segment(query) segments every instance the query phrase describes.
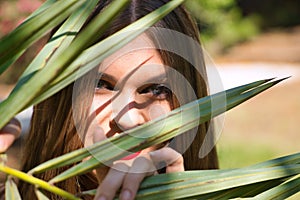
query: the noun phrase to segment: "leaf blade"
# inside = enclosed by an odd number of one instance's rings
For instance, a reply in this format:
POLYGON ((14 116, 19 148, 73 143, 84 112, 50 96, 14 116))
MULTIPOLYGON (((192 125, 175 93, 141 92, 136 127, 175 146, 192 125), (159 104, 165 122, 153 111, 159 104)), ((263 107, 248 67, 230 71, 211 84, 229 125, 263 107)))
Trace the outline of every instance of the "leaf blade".
POLYGON ((35 41, 36 41, 40 38, 47 33, 48 30, 56 26, 62 22, 71 12, 82 4, 84 0, 66 0, 62 1, 58 1, 50 5, 45 9, 40 11, 33 15, 9 34, 0 40, 0 74, 8 68, 8 63, 13 63, 22 53, 27 48, 35 41), (13 44, 20 44, 17 46, 13 44), (15 48, 10 48, 13 46, 15 48))
MULTIPOLYGON (((80 48, 85 48, 85 44, 79 43, 79 44, 84 46, 77 46, 77 43, 74 43, 76 40, 72 44, 76 45, 70 45, 70 51, 65 51, 69 53, 59 54, 58 58, 47 64, 50 66, 45 67, 29 79, 26 83, 21 86, 19 90, 13 93, 5 100, 0 104, 0 118, 2 119, 0 122, 0 127, 2 127, 14 116, 19 112, 32 104, 29 103, 35 99, 43 90, 43 88, 47 88, 48 84, 52 82, 53 79, 57 76, 73 61, 74 57, 78 56, 83 49, 80 48), (29 90, 25 88, 31 88, 29 90)), ((105 11, 111 12, 111 10, 107 10, 112 6, 115 16, 119 10, 123 8, 129 0, 115 1, 102 13, 102 15, 109 14, 105 11)), ((103 28, 104 24, 98 24, 99 29, 103 28)), ((112 20, 110 17, 108 20, 112 20)), ((109 16, 111 17, 111 13, 109 16)), ((81 38, 77 38, 77 40, 81 38)))
POLYGON ((88 17, 90 13, 93 9, 97 2, 97 0, 91 0, 86 2, 72 13, 60 28, 54 34, 50 40, 33 60, 26 69, 23 73, 13 90, 12 93, 19 89, 22 85, 28 81, 36 72, 44 67, 49 60, 55 58, 55 55, 59 54, 67 48, 73 40, 77 33, 85 22, 88 17))
POLYGON ((5 186, 5 199, 10 200, 10 199, 13 200, 21 200, 21 198, 17 187, 13 180, 9 177, 6 181, 5 186))
MULTIPOLYGON (((120 135, 107 140, 105 140, 113 144, 108 147, 96 149, 91 154, 93 157, 76 165, 50 180, 51 183, 56 183, 71 177, 77 175, 87 172, 97 167, 101 166, 101 163, 105 163, 109 164, 115 160, 126 156, 126 151, 130 151, 134 152, 166 141, 208 120, 238 105, 254 96, 275 85, 284 79, 273 81, 262 85, 251 90, 227 99, 227 103, 220 106, 216 106, 212 108, 209 102, 206 102, 200 106, 197 104, 201 99, 182 106, 189 109, 176 109, 173 111, 163 120, 159 118, 151 123, 147 123, 131 130, 127 131, 120 135), (156 127, 160 127, 161 122, 164 126, 161 132, 154 136, 156 127), (201 115, 198 112, 197 105, 199 108, 201 115)), ((213 95, 219 97, 218 94, 213 95)))

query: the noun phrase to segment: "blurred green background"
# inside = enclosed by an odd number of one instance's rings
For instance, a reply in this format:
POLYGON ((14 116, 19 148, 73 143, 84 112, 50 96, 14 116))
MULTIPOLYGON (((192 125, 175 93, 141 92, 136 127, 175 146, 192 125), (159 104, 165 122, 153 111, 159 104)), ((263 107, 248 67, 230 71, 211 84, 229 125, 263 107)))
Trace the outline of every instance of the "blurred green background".
POLYGON ((267 73, 273 73, 280 78, 283 74, 292 76, 289 80, 249 101, 226 113, 223 129, 217 142, 221 168, 233 168, 247 166, 255 163, 300 151, 300 132, 298 126, 300 119, 300 26, 300 5, 298 1, 288 0, 188 0, 185 5, 196 18, 204 46, 215 62, 216 67, 220 69, 220 76, 223 77, 222 71, 234 71, 234 73, 226 73, 226 81, 232 82, 236 79, 245 79, 243 83, 247 83, 248 76, 253 76, 253 81, 261 77, 269 77, 267 73), (253 70, 262 71, 252 74, 253 70))
MULTIPOLYGON (((258 63, 267 63, 269 72, 278 69, 289 69, 293 77, 280 85, 227 113, 222 133, 218 141, 218 148, 221 168, 233 168, 245 166, 276 157, 300 151, 299 139, 300 103, 299 87, 300 83, 299 73, 300 65, 300 10, 299 1, 289 0, 186 0, 186 7, 196 19, 201 33, 200 37, 205 48, 220 69, 234 69, 235 71, 253 68, 258 63)), ((0 38, 8 33, 43 2, 39 0, 0 0, 0 38)), ((28 51, 8 70, 0 78, 0 99, 6 96, 28 63, 40 48, 41 44, 45 42, 45 39, 38 42, 28 51)), ((238 72, 228 78, 233 80, 240 77, 238 72)))

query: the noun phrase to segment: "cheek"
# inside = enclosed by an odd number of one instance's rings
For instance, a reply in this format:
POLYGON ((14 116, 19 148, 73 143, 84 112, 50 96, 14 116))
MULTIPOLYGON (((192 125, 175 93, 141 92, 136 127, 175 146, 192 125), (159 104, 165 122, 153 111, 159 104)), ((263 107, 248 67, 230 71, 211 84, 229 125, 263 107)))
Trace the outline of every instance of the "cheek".
POLYGON ((101 98, 101 101, 99 97, 94 97, 94 100, 93 100, 91 112, 94 117, 95 117, 93 120, 93 124, 96 124, 102 131, 102 135, 103 133, 104 137, 109 130, 110 129, 109 124, 110 118, 112 113, 111 104, 108 99, 101 98))
POLYGON ((164 115, 168 114, 171 110, 170 105, 167 101, 162 101, 164 102, 158 102, 157 104, 157 102, 149 106, 147 110, 148 112, 149 119, 152 120, 161 116, 164 115))
POLYGON ((84 145, 84 147, 87 147, 93 144, 102 140, 106 139, 104 132, 104 131, 98 124, 94 123, 92 123, 89 127, 87 131, 86 138, 85 136, 85 141, 83 141, 84 145))
POLYGON ((107 109, 107 108, 110 104, 110 100, 112 95, 99 95, 95 94, 92 103, 91 113, 93 113, 97 115, 98 114, 101 112, 103 111, 101 110, 107 109))

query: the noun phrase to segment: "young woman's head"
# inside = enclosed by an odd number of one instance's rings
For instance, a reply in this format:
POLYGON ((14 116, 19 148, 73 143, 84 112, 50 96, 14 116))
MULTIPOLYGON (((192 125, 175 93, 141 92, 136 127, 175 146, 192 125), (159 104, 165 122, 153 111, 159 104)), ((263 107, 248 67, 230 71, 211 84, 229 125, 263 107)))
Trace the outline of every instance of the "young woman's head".
MULTIPOLYGON (((136 39, 106 59, 90 73, 45 101, 35 106, 31 129, 27 141, 23 165, 23 170, 27 171, 38 164, 55 157, 92 143, 97 140, 113 136, 131 128, 142 124, 166 113, 173 109, 193 100, 207 95, 206 75, 203 57, 199 41, 197 28, 185 9, 181 5, 136 39)), ((186 169, 209 169, 218 167, 217 157, 215 147, 205 158, 198 158, 199 150, 208 131, 209 123, 205 123, 181 136, 169 141, 171 146, 183 154, 186 169)), ((132 23, 168 2, 164 0, 132 0, 128 6, 112 23, 104 35, 99 41, 132 23)), ((73 193, 94 188, 97 182, 93 174, 82 175, 57 184, 61 187, 73 193)), ((100 1, 89 20, 92 19, 108 5, 111 1, 100 1)), ((59 169, 50 171, 39 176, 47 180, 66 169, 59 169)), ((22 183, 20 187, 24 197, 29 194, 28 190, 29 186, 22 183)), ((208 134, 211 136, 209 145, 213 145, 213 134, 208 134)), ((150 151, 158 147, 153 147, 144 151, 150 151)))

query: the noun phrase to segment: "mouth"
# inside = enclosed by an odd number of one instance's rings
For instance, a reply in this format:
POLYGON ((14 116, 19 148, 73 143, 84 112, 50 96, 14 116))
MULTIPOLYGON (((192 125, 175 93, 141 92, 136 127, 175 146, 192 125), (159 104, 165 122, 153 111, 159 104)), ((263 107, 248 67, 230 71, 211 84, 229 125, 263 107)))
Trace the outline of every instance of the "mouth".
POLYGON ((128 160, 136 158, 141 152, 142 151, 137 151, 139 152, 136 152, 122 158, 121 160, 128 160))

